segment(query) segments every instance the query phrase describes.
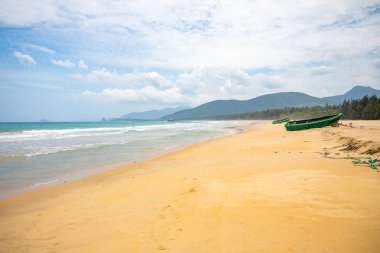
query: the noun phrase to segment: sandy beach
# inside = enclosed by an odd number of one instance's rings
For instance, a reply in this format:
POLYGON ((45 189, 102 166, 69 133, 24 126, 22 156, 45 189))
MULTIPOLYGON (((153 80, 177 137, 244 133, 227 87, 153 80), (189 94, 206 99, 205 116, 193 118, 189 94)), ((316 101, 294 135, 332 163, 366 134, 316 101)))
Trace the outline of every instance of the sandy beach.
POLYGON ((117 168, 77 181, 21 194, 0 201, 0 252, 319 252, 380 252, 380 173, 366 166, 354 166, 349 159, 343 159, 349 154, 373 153, 372 158, 380 158, 377 150, 380 146, 380 121, 354 122, 355 126, 365 125, 364 128, 327 128, 296 132, 287 132, 282 125, 273 125, 268 121, 259 121, 245 128, 243 133, 197 144, 152 160, 117 168))

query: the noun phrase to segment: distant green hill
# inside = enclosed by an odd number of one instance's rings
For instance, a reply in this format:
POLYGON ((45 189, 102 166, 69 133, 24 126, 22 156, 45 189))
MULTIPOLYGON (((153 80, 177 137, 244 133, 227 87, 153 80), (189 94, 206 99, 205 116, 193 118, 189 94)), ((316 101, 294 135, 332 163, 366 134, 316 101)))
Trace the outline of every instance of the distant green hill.
POLYGON ((370 87, 357 86, 352 89, 343 95, 321 98, 315 97, 299 92, 284 92, 269 94, 246 100, 218 100, 206 103, 194 108, 180 111, 168 115, 161 118, 167 120, 175 120, 198 119, 223 115, 246 113, 266 110, 269 109, 278 109, 288 107, 298 107, 309 106, 324 105, 328 104, 333 105, 342 103, 345 98, 347 100, 360 98, 366 95, 376 95, 380 97, 380 90, 377 90, 370 87))
POLYGON ((331 101, 324 99, 310 96, 306 94, 297 92, 280 92, 282 93, 269 94, 261 96, 248 100, 218 100, 206 103, 192 109, 183 110, 163 117, 162 119, 172 119, 176 120, 195 119, 220 115, 244 113, 264 110, 267 109, 272 109, 288 107, 295 107, 319 105, 324 105, 327 103, 331 103, 331 101))

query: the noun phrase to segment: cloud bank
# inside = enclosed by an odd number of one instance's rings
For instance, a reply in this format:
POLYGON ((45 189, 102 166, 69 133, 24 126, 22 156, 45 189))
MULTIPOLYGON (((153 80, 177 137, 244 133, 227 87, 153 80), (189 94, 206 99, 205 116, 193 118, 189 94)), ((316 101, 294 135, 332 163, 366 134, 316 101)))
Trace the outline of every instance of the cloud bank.
POLYGON ((312 0, 308 1, 248 0, 204 0, 108 1, 95 0, 91 1, 13 0, 0 2, 0 27, 29 28, 36 39, 23 44, 29 54, 14 51, 14 56, 22 63, 35 64, 34 51, 54 55, 53 64, 66 68, 64 75, 82 87, 80 94, 88 99, 113 101, 117 103, 137 103, 141 101, 149 101, 163 106, 172 103, 184 103, 195 105, 214 99, 246 99, 267 93, 283 91, 298 91, 321 96, 339 94, 358 84, 380 88, 380 3, 374 0, 312 0))

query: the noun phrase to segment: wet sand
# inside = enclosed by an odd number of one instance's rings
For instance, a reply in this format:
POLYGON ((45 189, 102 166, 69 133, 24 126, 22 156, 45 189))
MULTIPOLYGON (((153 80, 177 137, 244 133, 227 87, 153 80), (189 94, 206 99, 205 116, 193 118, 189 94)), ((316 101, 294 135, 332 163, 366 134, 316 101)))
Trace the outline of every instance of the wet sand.
MULTIPOLYGON (((253 126, 245 127, 244 133, 204 142, 151 160, 114 169, 74 182, 26 193, 0 201, 0 252, 346 252, 380 252, 380 173, 365 166, 353 166, 349 159, 343 159, 349 154, 360 154, 379 147, 380 137, 380 121, 355 122, 356 127, 365 124, 366 128, 327 128, 296 132, 286 132, 282 125, 272 125, 267 121, 261 121, 253 126), (350 141, 356 143, 356 149, 342 151, 350 141)), ((379 159, 379 152, 371 156, 379 159)))

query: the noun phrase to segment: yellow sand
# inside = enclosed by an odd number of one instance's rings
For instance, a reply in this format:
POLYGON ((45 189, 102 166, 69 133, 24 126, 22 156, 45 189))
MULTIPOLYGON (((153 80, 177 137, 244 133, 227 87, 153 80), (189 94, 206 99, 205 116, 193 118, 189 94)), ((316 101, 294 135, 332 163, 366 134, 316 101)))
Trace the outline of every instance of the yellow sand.
POLYGON ((378 121, 363 129, 328 128, 297 132, 286 132, 282 125, 272 125, 268 122, 260 122, 253 126, 247 127, 244 133, 199 144, 152 160, 115 169, 75 182, 27 193, 0 201, 0 252, 207 252, 340 252, 349 253, 380 252, 380 173, 365 166, 353 166, 350 160, 324 158, 323 154, 326 150, 335 155, 341 145, 339 137, 352 134, 380 141, 380 125, 378 121))

